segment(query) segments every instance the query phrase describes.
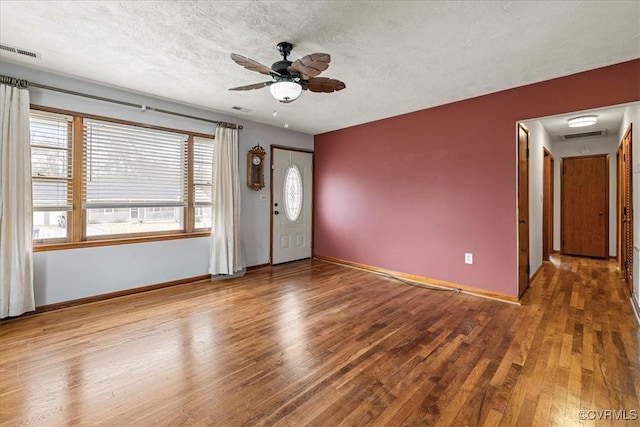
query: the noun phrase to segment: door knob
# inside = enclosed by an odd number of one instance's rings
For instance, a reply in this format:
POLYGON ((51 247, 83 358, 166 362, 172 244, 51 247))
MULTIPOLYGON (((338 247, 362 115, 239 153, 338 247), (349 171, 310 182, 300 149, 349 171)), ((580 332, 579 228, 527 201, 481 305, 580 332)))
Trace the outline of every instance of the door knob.
POLYGON ((526 224, 527 222, 527 220, 525 219, 520 219, 519 222, 523 224, 526 224))
POLYGON ((275 210, 277 211, 274 211, 274 215, 279 215, 279 211, 275 210))
POLYGON ((599 214, 601 216, 605 213, 602 211, 600 211, 599 214))

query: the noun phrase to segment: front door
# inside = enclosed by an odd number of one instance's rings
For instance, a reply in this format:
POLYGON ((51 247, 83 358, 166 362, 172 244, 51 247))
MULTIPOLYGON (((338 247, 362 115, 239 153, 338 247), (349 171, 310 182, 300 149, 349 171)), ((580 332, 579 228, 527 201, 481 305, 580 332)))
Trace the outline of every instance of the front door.
POLYGON ((608 230, 609 226, 608 213, 609 200, 608 191, 609 182, 608 161, 608 155, 589 156, 566 158, 562 159, 561 180, 561 216, 562 250, 563 254, 604 258, 608 258, 608 230))
POLYGON ((309 152, 277 148, 272 148, 272 255, 272 265, 311 257, 312 217, 312 178, 313 154, 309 152))

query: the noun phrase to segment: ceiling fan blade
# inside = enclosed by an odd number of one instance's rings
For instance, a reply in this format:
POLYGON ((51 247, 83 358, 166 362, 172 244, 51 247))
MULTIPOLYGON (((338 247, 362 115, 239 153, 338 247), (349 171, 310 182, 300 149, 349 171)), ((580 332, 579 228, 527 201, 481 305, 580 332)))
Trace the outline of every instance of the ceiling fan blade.
POLYGON ((302 82, 302 87, 304 90, 308 90, 312 92, 320 92, 329 93, 341 90, 345 88, 346 86, 344 82, 334 79, 323 77, 316 77, 302 82))
POLYGON ((279 73, 264 65, 259 63, 256 61, 246 57, 238 54, 232 53, 230 58, 239 65, 249 70, 258 72, 262 74, 269 75, 275 75, 280 76, 280 73, 279 73))
POLYGON ((289 72, 297 72, 306 80, 315 77, 328 68, 331 58, 329 54, 323 53, 312 53, 314 54, 307 55, 297 60, 288 68, 289 72))
POLYGON ((258 89, 271 85, 273 82, 269 81, 268 82, 264 82, 248 85, 237 87, 231 88, 228 90, 237 91, 243 91, 247 90, 258 89))

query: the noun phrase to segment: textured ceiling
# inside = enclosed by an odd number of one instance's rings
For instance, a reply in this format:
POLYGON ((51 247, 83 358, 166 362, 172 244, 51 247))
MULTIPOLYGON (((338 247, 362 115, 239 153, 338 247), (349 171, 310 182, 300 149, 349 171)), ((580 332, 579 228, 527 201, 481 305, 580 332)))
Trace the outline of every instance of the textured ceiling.
POLYGON ((209 109, 228 115, 280 126, 287 120, 291 129, 316 134, 620 62, 640 58, 640 2, 634 1, 317 1, 197 1, 122 1, 41 1, 34 2, 0 0, 0 42, 42 54, 38 60, 0 51, 1 59, 209 109), (239 67, 228 56, 233 51, 269 66, 280 58, 275 46, 282 40, 295 44, 290 60, 315 52, 331 53, 332 63, 322 75, 345 81, 347 89, 331 94, 305 92, 293 104, 277 104, 278 116, 273 118, 274 103, 268 89, 234 93, 227 88, 269 80, 266 76, 239 67), (236 112, 231 106, 248 107, 249 113, 236 112))

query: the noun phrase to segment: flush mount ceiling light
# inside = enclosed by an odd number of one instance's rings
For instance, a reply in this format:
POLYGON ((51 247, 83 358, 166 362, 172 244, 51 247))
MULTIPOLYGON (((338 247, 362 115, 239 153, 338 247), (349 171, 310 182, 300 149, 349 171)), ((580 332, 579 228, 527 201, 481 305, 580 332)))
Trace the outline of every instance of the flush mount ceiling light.
POLYGON ((269 87, 271 93, 275 99, 282 103, 289 103, 297 99, 300 95, 302 91, 301 85, 294 81, 283 78, 271 84, 269 87))
POLYGON ((597 120, 597 116, 593 115, 589 115, 587 116, 583 116, 572 118, 568 120, 568 126, 571 127, 583 127, 592 125, 596 124, 597 120))

